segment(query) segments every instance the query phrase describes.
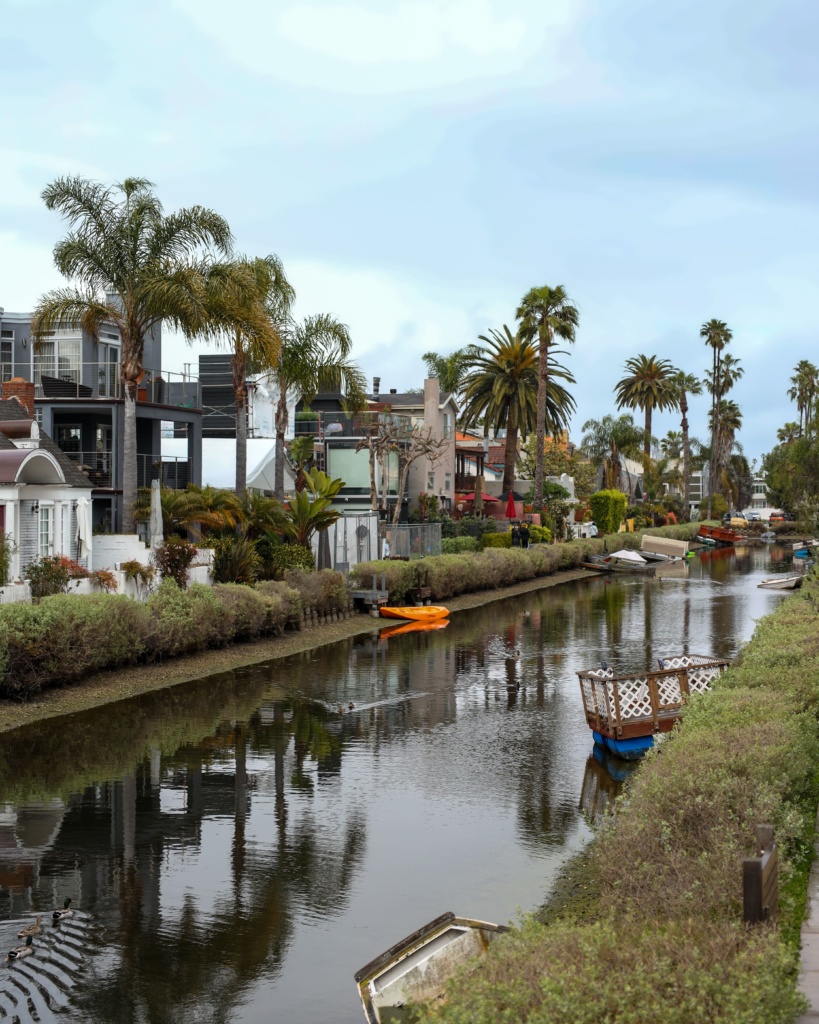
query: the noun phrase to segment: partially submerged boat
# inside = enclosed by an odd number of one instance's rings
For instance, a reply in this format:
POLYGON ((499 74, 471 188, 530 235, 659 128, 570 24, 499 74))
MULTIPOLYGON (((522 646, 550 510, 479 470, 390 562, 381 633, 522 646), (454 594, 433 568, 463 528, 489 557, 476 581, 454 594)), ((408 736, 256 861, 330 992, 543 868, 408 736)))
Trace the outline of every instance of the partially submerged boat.
POLYGON ((655 563, 649 562, 638 552, 624 549, 608 555, 591 555, 582 565, 587 568, 602 572, 609 572, 631 574, 652 574, 655 569, 655 563))
POLYGON ((800 587, 804 578, 803 574, 791 573, 793 574, 783 574, 762 580, 757 586, 764 589, 781 590, 791 590, 800 587))
POLYGON ((429 622, 446 618, 449 614, 449 610, 443 606, 428 605, 430 606, 382 606, 379 611, 382 617, 408 620, 419 622, 429 622))
POLYGON ((659 659, 659 670, 618 676, 607 666, 578 673, 585 715, 595 741, 611 752, 628 759, 640 757, 654 745, 655 740, 660 734, 671 731, 681 714, 684 702, 690 695, 705 692, 729 665, 729 661, 710 656, 684 655, 659 659))
POLYGON ((687 541, 644 535, 641 542, 640 554, 645 560, 658 562, 669 561, 673 562, 685 560, 689 553, 689 546, 687 541))
POLYGON ((507 927, 479 920, 457 917, 451 912, 447 912, 400 941, 357 972, 355 978, 368 1024, 384 1024, 405 1019, 407 1003, 426 1003, 442 997, 445 984, 462 964, 485 953, 492 941, 499 935, 508 931, 507 927))
POLYGON ((716 527, 704 524, 699 527, 698 539, 700 542, 719 547, 730 546, 746 540, 745 536, 735 530, 724 527, 716 527))

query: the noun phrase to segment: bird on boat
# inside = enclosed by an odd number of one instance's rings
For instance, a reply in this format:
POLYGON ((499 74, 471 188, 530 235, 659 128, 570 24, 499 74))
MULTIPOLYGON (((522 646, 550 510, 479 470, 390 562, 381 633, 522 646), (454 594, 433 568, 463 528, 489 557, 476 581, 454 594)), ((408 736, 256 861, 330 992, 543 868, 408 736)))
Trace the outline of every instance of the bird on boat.
POLYGON ((52 921, 57 922, 69 918, 73 916, 73 911, 70 907, 72 900, 69 896, 64 901, 63 909, 59 910, 54 910, 52 914, 52 921))
POLYGON ((8 960, 17 960, 32 954, 34 951, 32 944, 33 941, 31 936, 27 936, 25 945, 15 947, 8 952, 7 957, 8 960))
POLYGON ((34 923, 22 927, 18 933, 18 938, 24 938, 28 936, 35 936, 41 934, 42 930, 42 917, 38 915, 34 923))

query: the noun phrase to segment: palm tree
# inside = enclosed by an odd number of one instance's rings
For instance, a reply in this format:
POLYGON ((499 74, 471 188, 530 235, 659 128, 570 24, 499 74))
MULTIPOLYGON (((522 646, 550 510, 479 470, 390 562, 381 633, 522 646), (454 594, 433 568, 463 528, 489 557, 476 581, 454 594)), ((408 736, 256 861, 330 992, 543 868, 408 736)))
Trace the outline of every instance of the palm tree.
POLYGON ((344 392, 348 408, 354 411, 363 407, 366 401, 366 379, 358 364, 349 358, 352 344, 347 327, 330 315, 324 314, 309 317, 300 323, 292 319, 289 312, 289 303, 282 303, 274 319, 282 341, 279 357, 272 376, 278 388, 278 399, 276 411, 276 439, 274 488, 275 496, 281 500, 284 496, 284 439, 288 423, 287 406, 288 396, 297 395, 307 401, 323 390, 344 392))
POLYGON ((584 433, 580 447, 584 454, 594 465, 603 467, 603 487, 621 489, 623 458, 639 458, 644 434, 642 430, 635 426, 633 418, 630 414, 621 414, 617 419, 608 414, 599 420, 589 419, 583 426, 584 433))
POLYGON ((643 450, 645 467, 648 467, 650 456, 652 415, 654 410, 661 411, 673 407, 676 403, 676 394, 671 380, 676 371, 668 360, 661 360, 654 356, 640 355, 626 360, 625 367, 627 375, 618 382, 614 389, 618 410, 624 407, 643 410, 645 419, 643 450))
POLYGON ((114 323, 121 337, 121 369, 124 386, 123 476, 122 528, 127 534, 134 531, 134 506, 137 496, 136 409, 137 386, 143 375, 144 340, 164 323, 176 328, 189 340, 205 331, 208 323, 205 303, 206 251, 212 248, 225 255, 230 252, 232 238, 226 221, 211 210, 195 206, 166 215, 148 180, 134 177, 109 188, 77 176, 57 178, 42 193, 47 209, 59 211, 67 220, 71 231, 54 248, 55 263, 60 272, 76 284, 49 292, 40 299, 33 314, 31 329, 35 343, 59 328, 81 326, 95 341, 103 324, 114 323))
MULTIPOLYGON (((537 417, 538 369, 537 351, 531 343, 513 335, 506 324, 501 331, 490 329, 487 335, 478 336, 484 347, 472 346, 475 350, 470 363, 471 369, 463 379, 464 393, 463 422, 473 424, 483 418, 485 433, 506 428, 504 468, 502 489, 505 493, 513 488, 519 435, 525 437, 535 428, 537 417)), ((554 361, 550 353, 550 362, 546 404, 546 417, 550 430, 554 433, 567 423, 569 414, 574 408, 574 400, 558 379, 575 382, 570 373, 554 361)))
POLYGON ((681 443, 683 462, 683 491, 685 516, 688 517, 690 506, 691 448, 689 435, 688 407, 688 395, 702 395, 703 386, 701 381, 693 375, 679 369, 672 377, 672 386, 675 392, 677 406, 681 416, 681 443))
MULTIPOLYGON (((719 383, 721 355, 722 351, 732 338, 732 333, 725 322, 713 318, 702 324, 699 332, 700 336, 712 350, 712 361, 711 380, 715 385, 719 383)), ((712 394, 711 422, 712 426, 711 449, 714 453, 718 447, 716 435, 719 429, 719 423, 718 408, 719 398, 715 389, 712 394)), ((707 511, 707 519, 711 514, 711 488, 709 484, 709 495, 707 511)))
POLYGON ((470 344, 454 351, 448 355, 444 356, 434 352, 426 352, 422 358, 426 366, 429 376, 437 377, 442 391, 458 394, 462 391, 464 379, 475 359, 480 357, 482 351, 478 345, 470 344))
POLYGON ((803 434, 803 424, 806 429, 812 420, 812 410, 817 388, 817 378, 819 371, 813 364, 806 360, 801 360, 795 368, 794 376, 790 378, 792 386, 788 391, 788 397, 792 400, 796 401, 799 414, 799 436, 803 434))
POLYGON ((668 458, 678 459, 682 451, 682 432, 669 430, 665 436, 659 440, 660 448, 664 456, 668 458))
POLYGON ((277 256, 271 254, 264 258, 248 259, 242 256, 226 264, 217 264, 208 270, 207 281, 208 335, 218 344, 227 346, 231 352, 232 380, 236 410, 236 467, 235 488, 238 495, 243 495, 246 489, 247 465, 247 382, 249 374, 257 374, 272 370, 278 359, 281 339, 273 314, 282 304, 291 304, 294 293, 285 276, 283 265, 277 256))
POLYGON ((777 430, 777 440, 783 444, 792 444, 801 434, 801 424, 792 421, 784 424, 785 425, 777 430))
MULTIPOLYGON (((733 452, 737 449, 741 454, 741 448, 736 444, 735 437, 742 425, 742 414, 738 405, 731 400, 721 399, 717 413, 719 424, 717 436, 717 448, 712 450, 711 457, 711 463, 713 479, 717 487, 722 487, 725 497, 730 500, 731 496, 731 490, 726 475, 730 458, 733 452)), ((709 414, 710 425, 713 433, 713 414, 709 414)))
POLYGON ((550 363, 549 351, 553 344, 555 335, 568 342, 574 342, 579 316, 577 308, 571 303, 563 286, 559 285, 554 288, 546 285, 530 289, 524 296, 516 312, 516 318, 521 322, 518 333, 521 340, 531 342, 538 341, 538 389, 536 427, 536 457, 533 507, 539 512, 543 506, 544 462, 550 363))

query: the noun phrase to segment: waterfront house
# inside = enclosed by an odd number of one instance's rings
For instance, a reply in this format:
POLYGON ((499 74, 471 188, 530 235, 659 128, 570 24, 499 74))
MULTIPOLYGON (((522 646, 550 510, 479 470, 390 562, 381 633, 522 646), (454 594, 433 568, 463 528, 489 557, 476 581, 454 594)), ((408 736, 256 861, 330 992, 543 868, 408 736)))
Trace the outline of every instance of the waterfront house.
MULTIPOLYGON (((121 529, 122 507, 124 403, 120 361, 121 341, 115 325, 103 325, 96 340, 79 327, 53 331, 35 347, 31 338, 31 313, 6 313, 0 307, 0 376, 6 397, 16 393, 27 407, 33 395, 34 417, 42 432, 78 467, 94 489, 94 527, 109 532, 121 529)), ((156 328, 146 340, 144 354, 145 373, 139 385, 136 402, 138 485, 148 487, 153 479, 160 479, 165 486, 184 488, 189 482, 201 484, 202 420, 201 390, 196 376, 162 372, 162 329, 156 328), (162 458, 162 435, 185 439, 187 450, 184 457, 162 458)))

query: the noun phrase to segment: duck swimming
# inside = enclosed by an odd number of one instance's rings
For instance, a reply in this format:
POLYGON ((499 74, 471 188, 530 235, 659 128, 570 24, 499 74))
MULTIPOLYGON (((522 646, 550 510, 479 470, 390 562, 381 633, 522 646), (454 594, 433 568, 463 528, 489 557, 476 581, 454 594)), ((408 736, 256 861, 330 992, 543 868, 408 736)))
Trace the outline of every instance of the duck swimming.
POLYGON ((69 909, 72 900, 69 896, 64 901, 63 910, 54 910, 52 914, 52 921, 57 922, 69 918, 73 916, 73 910, 69 909))
POLYGON ((27 936, 25 945, 15 947, 7 953, 7 959, 12 960, 20 959, 32 954, 34 951, 32 944, 33 941, 31 936, 27 936))
POLYGON ((28 936, 35 936, 41 934, 42 930, 42 917, 38 915, 34 923, 22 927, 18 933, 18 938, 24 938, 28 936))

